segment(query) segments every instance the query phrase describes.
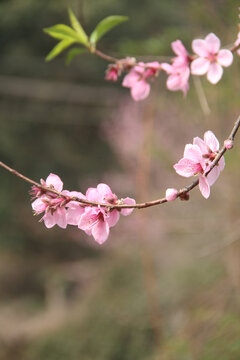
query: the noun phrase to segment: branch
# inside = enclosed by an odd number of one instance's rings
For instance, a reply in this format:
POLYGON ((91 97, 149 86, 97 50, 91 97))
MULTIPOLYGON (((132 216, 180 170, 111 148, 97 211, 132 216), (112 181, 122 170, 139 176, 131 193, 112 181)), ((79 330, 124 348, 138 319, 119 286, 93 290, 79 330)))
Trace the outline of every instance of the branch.
MULTIPOLYGON (((22 174, 0 161, 0 166, 4 168, 4 169, 28 183, 46 192, 52 193, 62 198, 65 198, 67 202, 72 201, 76 201, 80 203, 84 206, 89 206, 109 208, 110 210, 117 209, 122 209, 126 208, 135 209, 141 209, 158 205, 168 202, 166 197, 161 198, 156 200, 139 203, 134 204, 136 205, 118 204, 109 204, 98 202, 91 201, 83 199, 76 197, 71 197, 64 195, 53 189, 48 187, 43 186, 39 183, 38 183, 22 174)), ((210 169, 203 175, 207 176, 218 163, 221 158, 228 149, 224 144, 223 146, 214 160, 211 164, 210 169)), ((199 180, 197 179, 189 185, 178 191, 177 196, 178 197, 182 198, 199 184, 199 180)), ((232 129, 228 138, 233 144, 233 142, 238 131, 240 126, 240 116, 239 116, 232 129)))

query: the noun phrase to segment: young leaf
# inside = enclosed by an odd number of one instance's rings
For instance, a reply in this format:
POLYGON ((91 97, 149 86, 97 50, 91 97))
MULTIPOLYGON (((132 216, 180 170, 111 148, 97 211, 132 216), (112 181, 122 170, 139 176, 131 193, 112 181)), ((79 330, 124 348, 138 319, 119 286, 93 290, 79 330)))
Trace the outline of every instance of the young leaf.
POLYGON ((46 56, 45 60, 48 61, 52 60, 54 58, 58 55, 64 50, 76 41, 71 39, 65 39, 61 41, 49 52, 50 53, 46 56))
POLYGON ((95 45, 98 41, 105 33, 109 31, 114 27, 118 25, 123 22, 127 21, 128 19, 128 17, 124 16, 111 16, 107 17, 98 23, 98 24, 90 36, 90 43, 93 45, 95 45))
POLYGON ((68 9, 70 21, 73 28, 78 34, 81 38, 82 39, 82 43, 87 46, 89 45, 88 38, 86 34, 78 20, 75 15, 71 9, 71 8, 68 9))
POLYGON ((73 48, 69 50, 66 58, 66 64, 69 65, 72 60, 78 55, 82 53, 87 52, 87 49, 81 48, 73 48))
POLYGON ((48 34, 54 38, 61 40, 65 39, 69 39, 69 38, 77 40, 78 38, 76 32, 70 27, 66 25, 62 24, 58 24, 51 27, 47 28, 44 29, 44 32, 48 34))
POLYGON ((70 39, 74 40, 85 45, 81 36, 75 31, 70 27, 66 25, 62 24, 58 24, 49 28, 45 28, 44 31, 44 32, 48 34, 54 38, 61 40, 70 39))

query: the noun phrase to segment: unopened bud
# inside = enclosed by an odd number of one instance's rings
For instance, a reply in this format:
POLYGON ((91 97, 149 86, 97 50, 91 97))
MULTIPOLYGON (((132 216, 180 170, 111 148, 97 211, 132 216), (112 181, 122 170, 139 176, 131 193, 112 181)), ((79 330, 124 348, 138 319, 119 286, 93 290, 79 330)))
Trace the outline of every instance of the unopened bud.
POLYGON ((233 140, 228 139, 224 141, 224 145, 227 150, 228 148, 228 150, 233 148, 233 140))
POLYGON ((177 197, 178 191, 176 189, 172 188, 168 188, 166 191, 166 200, 169 201, 174 201, 177 197))

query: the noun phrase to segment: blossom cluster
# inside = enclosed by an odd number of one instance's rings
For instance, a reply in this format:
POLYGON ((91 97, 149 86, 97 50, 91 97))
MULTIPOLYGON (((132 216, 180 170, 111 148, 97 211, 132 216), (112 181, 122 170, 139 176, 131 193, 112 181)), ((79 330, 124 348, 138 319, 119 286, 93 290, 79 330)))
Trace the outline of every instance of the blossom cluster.
MULTIPOLYGON (((193 144, 186 144, 184 152, 183 157, 178 163, 174 165, 174 168, 179 175, 186 177, 190 177, 195 175, 199 175, 199 188, 202 195, 207 199, 210 194, 210 186, 212 186, 217 179, 220 173, 224 168, 225 164, 224 157, 221 157, 217 165, 212 169, 210 173, 206 176, 210 168, 212 163, 215 159, 219 152, 219 143, 216 137, 211 130, 204 133, 204 140, 196 136, 193 140, 193 144)), ((229 144, 225 144, 226 148, 230 148, 229 144)))
POLYGON ((75 200, 76 198, 100 203, 113 205, 122 204, 135 205, 135 200, 128 197, 120 200, 111 190, 109 186, 105 184, 98 184, 96 188, 89 188, 84 196, 81 192, 63 190, 63 183, 57 175, 51 173, 44 182, 41 178, 41 185, 44 187, 49 189, 49 191, 33 186, 31 193, 34 200, 32 204, 33 211, 36 215, 43 214, 42 220, 47 228, 51 228, 55 225, 65 229, 69 225, 74 225, 85 232, 85 233, 94 237, 95 241, 101 244, 105 242, 109 235, 110 227, 113 227, 118 221, 121 214, 125 216, 129 215, 134 210, 130 208, 123 208, 119 210, 110 207, 98 206, 94 207, 75 200), (58 193, 50 191, 53 190, 58 193))
MULTIPOLYGON (((130 88, 132 97, 136 102, 144 99, 150 94, 150 81, 152 81, 159 75, 160 71, 164 71, 169 75, 167 81, 167 88, 172 91, 182 90, 185 96, 189 88, 189 80, 190 74, 199 76, 206 74, 209 82, 215 84, 220 80, 223 74, 223 67, 229 67, 233 61, 233 55, 231 51, 227 49, 220 49, 221 44, 219 39, 215 34, 211 33, 203 39, 195 39, 192 43, 193 55, 189 55, 186 49, 180 40, 172 42, 171 47, 176 56, 171 60, 171 64, 167 63, 160 63, 156 61, 147 63, 138 62, 133 58, 121 59, 110 65, 107 70, 105 78, 107 80, 117 81, 123 71, 127 71, 122 83, 123 87, 130 88)), ((240 46, 240 34, 235 42, 235 46, 240 46)))

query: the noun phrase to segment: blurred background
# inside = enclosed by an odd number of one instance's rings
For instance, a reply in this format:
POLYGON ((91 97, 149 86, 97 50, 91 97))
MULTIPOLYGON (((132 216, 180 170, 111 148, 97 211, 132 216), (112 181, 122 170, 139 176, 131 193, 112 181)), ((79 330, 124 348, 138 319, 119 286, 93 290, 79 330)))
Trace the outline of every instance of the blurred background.
MULTIPOLYGON (((28 185, 0 168, 0 360, 151 360, 155 359, 172 360, 240 360, 240 248, 239 189, 240 134, 232 151, 226 154, 226 168, 212 189, 210 198, 207 202, 196 189, 192 191, 188 202, 177 201, 162 206, 135 212, 129 218, 123 218, 112 230, 108 240, 102 247, 76 228, 70 226, 65 230, 55 227, 49 230, 32 215, 28 185)), ((231 68, 225 70, 222 80, 214 87, 204 78, 190 83, 190 90, 186 98, 179 92, 166 91, 166 78, 164 74, 154 83, 149 98, 136 104, 130 97, 128 89, 104 81, 106 62, 89 54, 79 55, 68 68, 63 55, 48 64, 43 59, 56 42, 41 31, 57 23, 68 23, 67 7, 71 6, 89 33, 103 17, 110 15, 128 15, 131 19, 110 32, 100 43, 99 48, 109 54, 120 57, 133 56, 145 61, 166 59, 160 55, 173 56, 169 43, 180 38, 191 53, 191 40, 213 32, 220 37, 223 45, 231 45, 237 36, 238 13, 236 1, 178 0, 159 1, 95 0, 0 0, 0 146, 1 160, 37 181, 52 172, 57 174, 64 180, 64 189, 83 191, 105 181, 119 197, 130 196, 140 201, 162 197, 167 187, 182 187, 190 182, 176 174, 172 167, 182 156, 185 144, 191 142, 194 136, 203 137, 205 130, 213 130, 221 143, 229 133, 239 113, 240 70, 237 55, 231 68)))

